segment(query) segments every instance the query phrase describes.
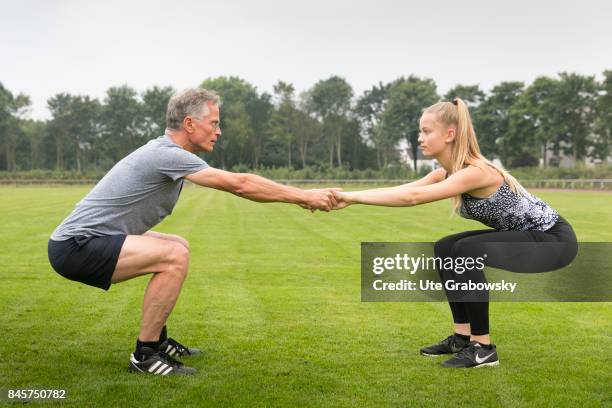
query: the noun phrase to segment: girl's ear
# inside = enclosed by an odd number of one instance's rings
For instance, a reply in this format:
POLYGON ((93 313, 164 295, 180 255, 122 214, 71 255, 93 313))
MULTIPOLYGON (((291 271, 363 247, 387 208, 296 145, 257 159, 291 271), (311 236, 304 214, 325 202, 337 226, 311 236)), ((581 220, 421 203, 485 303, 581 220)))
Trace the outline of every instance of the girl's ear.
POLYGON ((448 128, 450 129, 447 129, 447 133, 446 137, 445 142, 446 143, 448 144, 453 142, 455 138, 456 134, 456 129, 452 128, 448 128))

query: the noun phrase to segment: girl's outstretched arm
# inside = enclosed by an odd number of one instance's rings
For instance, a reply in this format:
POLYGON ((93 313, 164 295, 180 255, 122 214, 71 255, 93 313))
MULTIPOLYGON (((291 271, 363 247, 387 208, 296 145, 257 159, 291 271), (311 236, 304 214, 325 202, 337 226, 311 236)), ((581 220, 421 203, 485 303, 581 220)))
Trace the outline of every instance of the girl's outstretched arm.
POLYGON ((455 173, 448 178, 434 184, 417 186, 413 185, 404 185, 382 189, 378 189, 349 192, 335 192, 338 203, 334 209, 340 209, 352 204, 361 204, 398 207, 417 205, 449 198, 477 189, 483 188, 488 186, 489 182, 485 176, 484 171, 474 166, 470 166, 455 173))

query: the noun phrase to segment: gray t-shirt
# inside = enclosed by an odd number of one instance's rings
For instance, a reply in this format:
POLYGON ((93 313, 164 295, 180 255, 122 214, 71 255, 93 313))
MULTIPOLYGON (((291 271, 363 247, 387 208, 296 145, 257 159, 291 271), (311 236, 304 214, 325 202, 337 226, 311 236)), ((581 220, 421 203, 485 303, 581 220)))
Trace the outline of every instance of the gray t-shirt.
POLYGON ((206 162, 194 154, 185 150, 173 142, 168 136, 164 135, 150 141, 127 156, 117 163, 76 206, 72 213, 56 228, 50 238, 55 241, 62 241, 75 236, 96 236, 126 234, 131 235, 139 235, 151 229, 171 213, 177 201, 183 185, 183 177, 208 167, 206 162))

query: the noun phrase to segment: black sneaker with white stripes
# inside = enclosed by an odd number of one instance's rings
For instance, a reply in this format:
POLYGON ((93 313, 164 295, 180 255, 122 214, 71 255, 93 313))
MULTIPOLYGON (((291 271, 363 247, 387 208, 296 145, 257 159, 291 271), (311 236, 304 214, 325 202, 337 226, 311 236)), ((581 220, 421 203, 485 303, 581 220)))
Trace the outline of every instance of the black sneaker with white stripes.
POLYGON ((470 344, 458 353, 452 358, 442 363, 443 367, 456 368, 471 368, 489 366, 498 366, 499 361, 495 345, 483 345, 473 340, 470 344))
POLYGON ((187 356, 203 354, 201 350, 196 348, 190 348, 185 346, 181 344, 177 341, 169 337, 159 345, 159 350, 167 354, 172 357, 179 356, 187 356))
POLYGON ((142 361, 136 358, 135 353, 131 353, 130 360, 129 370, 133 372, 155 375, 159 375, 163 376, 170 375, 193 375, 198 371, 193 368, 184 366, 184 365, 167 354, 159 350, 154 350, 144 346, 141 350, 141 356, 144 357, 142 361))
POLYGON ((424 347, 420 349, 420 354, 428 356, 438 356, 448 354, 453 354, 458 352, 468 345, 469 339, 467 340, 463 339, 456 334, 452 334, 445 339, 436 344, 430 346, 424 347))

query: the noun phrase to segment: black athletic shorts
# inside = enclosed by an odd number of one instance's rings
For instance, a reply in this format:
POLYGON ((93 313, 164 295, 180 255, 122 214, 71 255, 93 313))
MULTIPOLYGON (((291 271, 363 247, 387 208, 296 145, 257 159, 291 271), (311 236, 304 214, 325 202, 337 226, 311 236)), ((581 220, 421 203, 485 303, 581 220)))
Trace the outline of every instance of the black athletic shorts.
POLYGON ((110 288, 112 275, 116 266, 122 246, 127 236, 126 234, 105 236, 76 236, 64 241, 48 240, 48 256, 53 269, 63 277, 106 290, 110 288))

